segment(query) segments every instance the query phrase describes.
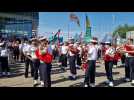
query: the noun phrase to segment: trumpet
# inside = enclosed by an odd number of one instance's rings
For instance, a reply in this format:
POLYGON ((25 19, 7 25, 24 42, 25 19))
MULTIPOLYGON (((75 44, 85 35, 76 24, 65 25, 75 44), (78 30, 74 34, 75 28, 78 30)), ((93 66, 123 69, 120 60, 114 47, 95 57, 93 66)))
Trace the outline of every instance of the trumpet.
POLYGON ((124 52, 125 48, 122 46, 116 48, 116 52, 123 54, 126 52, 124 52))

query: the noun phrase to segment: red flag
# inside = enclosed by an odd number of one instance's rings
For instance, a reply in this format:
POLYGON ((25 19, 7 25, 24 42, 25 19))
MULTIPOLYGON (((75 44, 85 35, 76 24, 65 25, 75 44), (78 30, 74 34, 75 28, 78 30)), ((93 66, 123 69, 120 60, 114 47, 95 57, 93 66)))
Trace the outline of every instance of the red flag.
POLYGON ((80 22, 79 19, 75 14, 71 13, 70 16, 71 21, 75 21, 78 25, 79 26, 80 26, 80 22))

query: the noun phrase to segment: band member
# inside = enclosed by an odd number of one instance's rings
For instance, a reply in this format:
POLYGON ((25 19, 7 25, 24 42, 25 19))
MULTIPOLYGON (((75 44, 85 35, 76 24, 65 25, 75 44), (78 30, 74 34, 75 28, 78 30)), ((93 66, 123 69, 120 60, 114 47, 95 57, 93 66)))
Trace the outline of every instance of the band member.
POLYGON ((82 49, 79 42, 76 42, 77 46, 77 48, 79 51, 80 52, 76 55, 77 63, 76 67, 79 69, 80 69, 81 65, 81 57, 82 49))
POLYGON ((0 58, 0 59, 2 70, 2 75, 5 76, 5 75, 10 76, 11 75, 10 70, 8 63, 8 52, 9 54, 7 47, 6 49, 6 45, 3 41, 3 45, 0 47, 2 47, 1 50, 0 55, 1 53, 0 58))
POLYGON ((61 65, 63 70, 65 70, 65 69, 67 66, 67 59, 68 49, 68 45, 66 41, 62 46, 61 49, 61 65))
POLYGON ((88 48, 88 57, 87 61, 88 59, 88 64, 87 69, 85 73, 85 78, 84 83, 85 85, 83 86, 88 87, 90 86, 91 87, 95 87, 95 79, 96 65, 96 61, 98 56, 98 52, 96 46, 94 46, 98 43, 97 42, 96 40, 92 40, 90 41, 91 43, 88 48))
POLYGON ((31 57, 30 52, 31 44, 30 46, 31 42, 32 41, 27 41, 23 49, 23 52, 25 56, 25 78, 28 78, 29 66, 32 68, 30 68, 31 70, 31 77, 35 76, 34 75, 33 65, 31 60, 30 57, 31 57))
POLYGON ((126 79, 125 77, 126 81, 131 81, 131 85, 134 85, 134 50, 133 39, 128 39, 128 43, 125 45, 124 46, 125 50, 121 51, 125 53, 126 53, 126 57, 125 68, 125 73, 126 79))
POLYGON ((88 65, 87 62, 88 50, 88 48, 86 44, 83 44, 82 47, 82 52, 81 56, 82 64, 82 70, 86 71, 88 65))
POLYGON ((17 62, 19 59, 19 52, 20 54, 19 49, 19 41, 15 41, 14 46, 13 44, 14 57, 15 62, 17 62))
POLYGON ((50 53, 48 49, 49 49, 48 40, 44 37, 40 39, 40 43, 39 48, 40 49, 36 50, 36 55, 40 61, 39 71, 40 73, 41 86, 47 87, 51 87, 51 70, 52 66, 51 61, 52 63, 52 58, 53 58, 51 53, 50 53))
POLYGON ((76 73, 77 75, 76 68, 76 64, 75 63, 76 59, 76 55, 78 52, 77 48, 74 47, 74 43, 72 41, 69 45, 69 62, 70 68, 71 76, 69 76, 69 79, 72 80, 76 80, 76 73))
POLYGON ((32 38, 31 40, 32 44, 31 42, 30 55, 32 57, 28 58, 32 61, 33 67, 33 72, 34 70, 33 74, 33 78, 34 82, 33 85, 34 87, 38 85, 38 73, 39 69, 40 61, 35 54, 35 52, 38 48, 38 40, 36 38, 32 38))
POLYGON ((113 87, 114 86, 113 79, 112 71, 114 58, 115 50, 115 48, 113 48, 111 43, 110 42, 106 42, 105 44, 106 48, 104 57, 105 65, 106 74, 108 81, 105 82, 111 87, 113 87))
POLYGON ((54 59, 54 61, 57 55, 57 51, 55 43, 53 42, 51 46, 54 59))
POLYGON ((21 43, 19 45, 20 56, 19 60, 20 58, 20 62, 24 62, 25 61, 25 57, 23 53, 24 42, 22 40, 21 43))

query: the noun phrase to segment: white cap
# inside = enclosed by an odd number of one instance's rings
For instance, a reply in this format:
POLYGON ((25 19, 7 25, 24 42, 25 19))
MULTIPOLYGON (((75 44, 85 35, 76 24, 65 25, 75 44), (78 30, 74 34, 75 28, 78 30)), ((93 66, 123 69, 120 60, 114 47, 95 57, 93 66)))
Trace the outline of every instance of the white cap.
POLYGON ((107 41, 104 43, 109 44, 112 42, 107 41))
POLYGON ((91 38, 90 42, 97 43, 99 41, 92 39, 91 38))
POLYGON ((73 46, 72 42, 70 45, 69 43, 69 46, 73 46))
POLYGON ((0 42, 0 46, 3 46, 4 44, 4 42, 2 42, 1 44, 0 42))
POLYGON ((37 38, 31 38, 33 39, 29 39, 32 41, 37 40, 37 38))
POLYGON ((38 40, 42 41, 43 40, 47 40, 47 38, 46 37, 42 37, 38 40))

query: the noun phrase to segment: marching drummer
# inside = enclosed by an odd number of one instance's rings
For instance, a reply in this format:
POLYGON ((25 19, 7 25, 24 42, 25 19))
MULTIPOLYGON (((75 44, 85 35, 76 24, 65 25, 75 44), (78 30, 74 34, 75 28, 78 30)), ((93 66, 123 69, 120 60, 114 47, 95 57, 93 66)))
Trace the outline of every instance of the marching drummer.
POLYGON ((114 72, 112 72, 113 64, 114 60, 115 48, 113 48, 111 42, 105 42, 105 46, 106 48, 104 56, 105 66, 106 75, 108 80, 108 81, 105 82, 111 87, 115 86, 114 85, 113 81, 113 77, 112 73, 114 72))
POLYGON ((90 41, 91 43, 91 44, 88 48, 88 56, 87 61, 88 59, 88 64, 85 74, 85 76, 84 85, 85 83, 84 87, 90 87, 88 86, 93 87, 95 87, 95 79, 96 65, 96 61, 98 56, 98 52, 96 46, 94 46, 98 43, 96 39, 95 41, 94 39, 90 41))

